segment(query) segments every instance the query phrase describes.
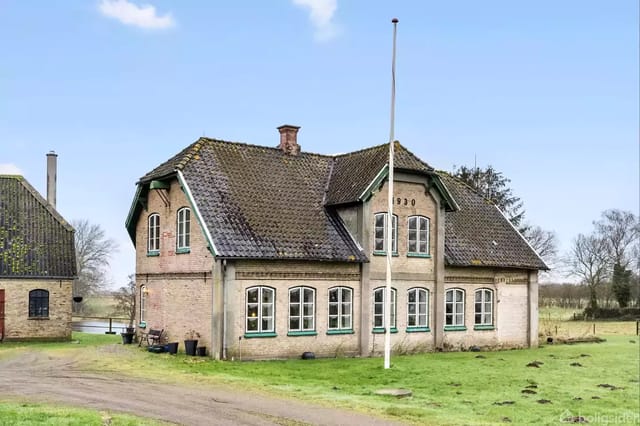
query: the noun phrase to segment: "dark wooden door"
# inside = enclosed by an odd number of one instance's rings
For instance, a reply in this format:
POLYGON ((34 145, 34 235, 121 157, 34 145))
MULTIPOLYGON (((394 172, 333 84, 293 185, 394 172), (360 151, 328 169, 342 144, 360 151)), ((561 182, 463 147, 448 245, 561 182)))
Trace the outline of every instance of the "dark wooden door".
POLYGON ((5 332, 4 329, 5 307, 5 291, 4 289, 0 289, 0 341, 3 341, 5 332))

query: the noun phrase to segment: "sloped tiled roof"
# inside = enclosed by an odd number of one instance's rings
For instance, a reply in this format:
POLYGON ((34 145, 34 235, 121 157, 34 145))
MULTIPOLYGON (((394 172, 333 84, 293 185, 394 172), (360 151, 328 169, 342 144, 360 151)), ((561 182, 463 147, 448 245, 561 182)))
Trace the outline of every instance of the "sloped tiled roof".
POLYGON ((76 276, 76 264, 74 242, 74 230, 22 176, 0 176, 0 277, 19 278, 45 277, 54 278, 72 278, 76 276))
MULTIPOLYGON (((370 184, 387 164, 389 156, 389 145, 385 144, 354 152, 336 156, 327 193, 326 204, 333 205, 356 202, 370 184)), ((416 172, 429 172, 433 169, 397 142, 394 143, 394 169, 408 170, 416 172)))
POLYGON ((446 213, 445 226, 445 260, 448 265, 457 266, 474 266, 507 267, 530 269, 548 269, 546 265, 498 209, 495 205, 481 196, 463 182, 445 172, 438 172, 442 180, 458 204, 460 210, 446 213))

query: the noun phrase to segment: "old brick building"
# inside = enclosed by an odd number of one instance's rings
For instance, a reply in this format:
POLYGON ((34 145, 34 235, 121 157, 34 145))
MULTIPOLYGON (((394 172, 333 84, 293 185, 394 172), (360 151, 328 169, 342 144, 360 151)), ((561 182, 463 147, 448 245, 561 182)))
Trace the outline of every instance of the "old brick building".
POLYGON ((202 138, 140 179, 126 224, 136 250, 136 278, 141 300, 139 317, 149 327, 166 329, 169 339, 179 341, 193 329, 215 357, 269 358, 298 356, 308 350, 319 356, 379 354, 383 350, 386 240, 393 238, 391 332, 395 352, 466 348, 472 345, 499 347, 524 347, 537 345, 537 274, 546 265, 496 207, 455 178, 435 170, 396 142, 394 162, 394 229, 390 233, 386 226, 388 158, 388 145, 380 145, 347 154, 331 156, 302 152, 297 142, 297 126, 280 126, 280 146, 273 148, 202 138))
MULTIPOLYGON (((55 173, 50 174, 48 202, 21 176, 0 176, 0 340, 67 340, 71 338, 72 302, 72 286, 76 273, 76 265, 73 228, 63 219, 52 204, 55 203, 55 173)), ((54 154, 49 154, 49 162, 55 162, 54 154)))

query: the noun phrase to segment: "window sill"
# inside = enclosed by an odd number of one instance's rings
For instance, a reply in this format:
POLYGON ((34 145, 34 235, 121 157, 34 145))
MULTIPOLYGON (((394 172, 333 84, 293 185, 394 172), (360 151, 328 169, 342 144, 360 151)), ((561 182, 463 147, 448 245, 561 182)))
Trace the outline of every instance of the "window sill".
POLYGON ((141 321, 140 323, 139 321, 138 328, 142 329, 146 329, 146 323, 145 321, 141 321))
POLYGON ((355 332, 351 329, 341 329, 343 330, 337 329, 339 330, 329 330, 325 333, 328 335, 333 335, 350 334, 354 334, 355 332))
MULTIPOLYGON (((375 334, 385 334, 385 328, 373 328, 372 333, 375 334)), ((393 334, 398 333, 398 331, 396 327, 392 327, 390 330, 390 333, 393 334)))
POLYGON ((474 330, 495 330, 495 326, 491 325, 475 325, 474 328, 474 330))
MULTIPOLYGON (((373 255, 376 256, 386 256, 386 251, 373 251, 373 255)), ((393 252, 392 255, 392 257, 399 257, 399 256, 398 252, 393 252)))
POLYGON ((431 258, 431 255, 426 253, 417 253, 409 252, 408 254, 407 252, 407 257, 424 258, 431 258))
POLYGON ((42 316, 44 317, 28 317, 28 320, 37 320, 35 321, 42 320, 47 320, 51 319, 47 316, 46 317, 42 316))
POLYGON ((465 331, 467 330, 466 326, 453 326, 449 325, 451 326, 445 326, 444 329, 445 332, 450 331, 465 331))
POLYGON ((313 336, 317 335, 317 332, 315 331, 291 331, 287 333, 287 336, 313 336))
POLYGON ((160 251, 148 251, 147 253, 147 257, 155 257, 160 256, 160 251))
POLYGON ((180 248, 176 249, 175 253, 178 254, 185 254, 190 253, 190 247, 186 247, 184 248, 180 248))
POLYGON ((408 333, 426 332, 430 332, 431 331, 429 327, 410 327, 406 329, 407 334, 408 333))
POLYGON ((245 333, 243 337, 247 339, 252 338, 268 338, 277 337, 277 333, 273 332, 265 332, 263 333, 258 332, 254 333, 245 333))

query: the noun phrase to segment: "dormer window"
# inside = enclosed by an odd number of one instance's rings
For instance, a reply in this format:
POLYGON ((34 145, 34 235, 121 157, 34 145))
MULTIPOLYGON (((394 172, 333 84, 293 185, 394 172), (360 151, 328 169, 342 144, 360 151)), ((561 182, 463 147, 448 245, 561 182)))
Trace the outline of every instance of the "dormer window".
MULTIPOLYGON (((374 246, 374 254, 385 254, 387 249, 387 240, 388 236, 387 227, 387 213, 375 213, 374 246)), ((392 215, 392 232, 391 236, 392 240, 392 253, 397 254, 397 215, 392 215)))
POLYGON ((189 252, 190 246, 190 209, 185 207, 178 210, 177 217, 177 231, 176 248, 178 253, 183 252, 189 252))
POLYGON ((158 255, 160 250, 160 215, 156 213, 152 213, 148 218, 148 254, 153 255, 158 255))

